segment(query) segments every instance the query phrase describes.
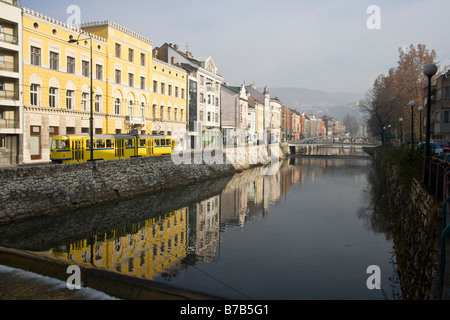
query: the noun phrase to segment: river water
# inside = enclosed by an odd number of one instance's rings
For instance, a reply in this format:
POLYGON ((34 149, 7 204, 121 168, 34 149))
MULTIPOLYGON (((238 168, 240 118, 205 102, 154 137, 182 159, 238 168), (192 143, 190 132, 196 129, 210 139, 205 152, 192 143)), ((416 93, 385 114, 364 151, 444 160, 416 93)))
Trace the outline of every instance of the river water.
MULTIPOLYGON (((360 299, 365 300, 402 299, 396 271, 394 248, 389 229, 389 220, 370 158, 346 159, 319 157, 293 157, 280 163, 280 169, 275 174, 265 175, 260 168, 251 169, 227 178, 204 182, 197 185, 80 210, 70 214, 42 218, 0 226, 0 246, 47 253, 57 259, 82 266, 95 267, 113 273, 119 273, 225 299, 248 300, 261 300, 360 299), (378 274, 381 280, 379 289, 370 285, 378 274), (371 271, 370 266, 376 266, 377 272, 371 271)), ((55 299, 115 299, 110 296, 94 291, 74 293, 52 279, 43 279, 20 270, 0 267, 2 299, 40 299, 42 293, 24 295, 43 284, 53 289, 55 299), (31 290, 13 290, 20 287, 31 290)))

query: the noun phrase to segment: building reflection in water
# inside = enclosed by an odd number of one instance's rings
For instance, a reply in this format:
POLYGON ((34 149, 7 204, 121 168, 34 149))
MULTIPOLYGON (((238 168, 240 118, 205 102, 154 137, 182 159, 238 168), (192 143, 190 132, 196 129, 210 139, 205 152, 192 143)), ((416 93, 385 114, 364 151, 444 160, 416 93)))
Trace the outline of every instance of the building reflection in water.
POLYGON ((268 216, 270 205, 275 204, 295 186, 301 185, 304 180, 314 180, 316 174, 326 178, 326 171, 335 172, 340 167, 348 166, 348 162, 338 159, 323 159, 291 158, 281 163, 279 171, 273 175, 261 175, 261 168, 250 169, 235 175, 221 193, 197 203, 145 221, 133 224, 130 231, 121 227, 106 234, 93 236, 92 239, 84 239, 69 245, 66 250, 54 249, 53 254, 60 259, 86 267, 93 267, 140 278, 151 279, 159 276, 174 277, 180 269, 185 269, 187 264, 193 264, 197 261, 212 262, 219 253, 221 232, 225 232, 227 227, 239 227, 243 230, 247 222, 257 217, 264 218, 268 216), (315 165, 301 165, 310 164, 313 160, 315 165))

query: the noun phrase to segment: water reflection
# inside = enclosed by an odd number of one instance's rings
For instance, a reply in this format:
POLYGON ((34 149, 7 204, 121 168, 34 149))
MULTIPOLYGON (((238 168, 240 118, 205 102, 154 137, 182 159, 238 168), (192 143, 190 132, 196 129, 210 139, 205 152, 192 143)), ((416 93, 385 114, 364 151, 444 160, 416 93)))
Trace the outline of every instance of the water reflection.
POLYGON ((325 265, 336 259, 351 259, 347 263, 366 266, 371 264, 367 250, 377 258, 389 255, 390 237, 384 212, 380 212, 369 191, 376 190, 376 180, 368 180, 368 174, 371 170, 371 161, 330 158, 306 158, 289 158, 282 162, 277 173, 269 176, 261 175, 261 168, 251 169, 227 178, 211 181, 177 190, 83 210, 71 215, 64 215, 39 222, 38 228, 33 223, 17 225, 18 234, 8 233, 0 245, 14 247, 30 247, 37 251, 48 250, 55 258, 80 265, 162 282, 169 280, 180 287, 227 298, 298 299, 374 298, 365 287, 366 276, 364 268, 356 280, 361 286, 358 292, 337 293, 340 285, 330 284, 333 289, 324 289, 324 283, 340 277, 354 279, 348 273, 349 266, 340 266, 338 271, 332 268, 325 275, 325 265), (386 235, 385 242, 366 234, 358 224, 362 219, 365 230, 386 235), (207 280, 201 277, 207 274, 212 277, 207 280), (292 284, 308 288, 301 290, 292 284), (349 247, 356 251, 349 255, 349 247), (317 237, 322 231, 326 236, 317 237), (202 274, 193 273, 200 270, 202 274))

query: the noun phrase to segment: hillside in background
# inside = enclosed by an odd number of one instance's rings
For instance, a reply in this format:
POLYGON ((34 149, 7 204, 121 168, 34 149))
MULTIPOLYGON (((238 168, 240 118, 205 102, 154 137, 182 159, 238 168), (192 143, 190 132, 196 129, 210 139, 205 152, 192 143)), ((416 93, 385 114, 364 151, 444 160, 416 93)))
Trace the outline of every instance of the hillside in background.
MULTIPOLYGON (((269 88, 270 96, 272 98, 278 97, 280 101, 288 107, 295 110, 318 116, 328 115, 342 121, 347 114, 354 116, 359 122, 362 118, 362 114, 358 110, 357 102, 364 97, 362 94, 348 93, 332 93, 302 88, 269 88)), ((261 93, 264 89, 258 89, 261 93)))

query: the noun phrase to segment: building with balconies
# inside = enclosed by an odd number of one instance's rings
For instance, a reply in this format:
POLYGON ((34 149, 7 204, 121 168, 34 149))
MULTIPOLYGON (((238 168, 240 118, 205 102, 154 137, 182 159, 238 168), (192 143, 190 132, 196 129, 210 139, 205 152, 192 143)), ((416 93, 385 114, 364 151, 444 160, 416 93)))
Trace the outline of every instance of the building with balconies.
MULTIPOLYGON (((431 113, 430 128, 431 138, 435 140, 443 140, 450 141, 450 69, 446 72, 437 76, 435 85, 432 89, 432 97, 430 115, 431 113)), ((427 106, 427 88, 423 89, 425 98, 424 101, 424 106, 427 106)), ((424 126, 422 132, 426 132, 426 114, 425 112, 423 124, 424 126)))
POLYGON ((21 91, 23 70, 21 65, 22 57, 22 10, 18 5, 17 1, 11 0, 1 0, 0 3, 0 164, 14 164, 22 162, 23 121, 23 100, 21 91))

